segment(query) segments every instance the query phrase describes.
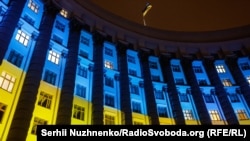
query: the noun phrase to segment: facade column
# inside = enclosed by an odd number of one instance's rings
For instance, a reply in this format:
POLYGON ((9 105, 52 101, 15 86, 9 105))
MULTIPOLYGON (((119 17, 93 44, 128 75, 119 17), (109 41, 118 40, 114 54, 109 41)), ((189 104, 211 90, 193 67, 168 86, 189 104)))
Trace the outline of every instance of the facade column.
POLYGON ((64 74, 64 78, 62 86, 58 111, 56 124, 64 124, 68 125, 71 124, 72 107, 73 103, 74 92, 76 73, 78 60, 78 56, 79 42, 80 38, 81 24, 75 19, 71 19, 70 24, 70 28, 68 46, 68 52, 65 70, 64 74))
POLYGON ((39 87, 42 76, 44 66, 46 59, 47 52, 49 47, 50 39, 55 18, 56 15, 58 11, 52 3, 47 3, 44 8, 44 13, 42 21, 40 28, 40 33, 37 39, 37 40, 32 56, 25 80, 23 86, 13 119, 9 132, 7 139, 8 141, 19 140, 25 140, 30 126, 30 122, 32 118, 33 111, 35 106, 36 99, 39 87))
POLYGON ((104 115, 103 117, 104 108, 103 110, 104 100, 103 102, 104 96, 104 89, 103 91, 104 83, 104 71, 103 52, 103 45, 105 38, 102 34, 97 31, 96 30, 93 34, 94 48, 94 60, 93 58, 94 64, 93 77, 92 104, 92 121, 93 125, 102 125, 104 124, 103 119, 104 115))
POLYGON ((196 78, 195 74, 193 70, 192 61, 192 59, 186 58, 182 58, 181 62, 185 75, 187 79, 188 84, 191 86, 191 93, 194 100, 194 103, 196 107, 199 118, 200 121, 202 125, 212 125, 212 123, 209 115, 205 104, 203 99, 203 95, 196 78))
POLYGON ((133 124, 132 115, 131 104, 131 100, 129 86, 128 68, 127 58, 127 54, 126 52, 128 48, 128 46, 124 44, 119 42, 117 46, 118 55, 118 59, 120 75, 120 99, 121 103, 122 119, 122 124, 125 125, 131 125, 133 124))
POLYGON ((237 60, 237 57, 230 57, 226 58, 226 61, 225 61, 236 82, 240 87, 241 92, 243 95, 245 99, 248 106, 249 108, 250 106, 250 89, 249 84, 243 74, 240 68, 239 67, 237 60))
POLYGON ((148 114, 151 120, 150 123, 152 125, 160 125, 159 120, 155 98, 153 86, 151 78, 151 75, 149 66, 149 62, 148 58, 150 54, 149 52, 143 51, 139 51, 139 56, 142 67, 142 71, 144 82, 144 86, 146 102, 148 114))
POLYGON ((167 85, 167 91, 169 96, 169 100, 172 108, 173 116, 175 120, 175 124, 178 125, 185 125, 185 121, 184 116, 182 110, 182 109, 178 95, 178 91, 177 91, 175 82, 172 71, 171 64, 170 62, 171 58, 167 56, 163 56, 163 54, 160 58, 160 62, 163 74, 164 80, 166 81, 167 85))
POLYGON ((221 81, 214 65, 214 59, 204 59, 203 63, 209 77, 212 85, 214 85, 215 89, 215 92, 217 96, 223 111, 228 124, 231 125, 238 125, 239 123, 232 106, 227 96, 227 94, 221 81))
POLYGON ((18 22, 26 2, 26 0, 10 0, 8 8, 6 12, 3 17, 2 21, 0 23, 0 41, 1 45, 0 58, 0 66, 7 50, 12 37, 16 27, 17 27, 18 22))

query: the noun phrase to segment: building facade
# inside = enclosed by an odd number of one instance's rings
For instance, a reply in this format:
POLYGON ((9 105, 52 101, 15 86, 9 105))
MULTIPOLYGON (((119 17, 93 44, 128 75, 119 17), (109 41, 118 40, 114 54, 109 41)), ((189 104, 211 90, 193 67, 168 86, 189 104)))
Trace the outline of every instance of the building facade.
POLYGON ((132 25, 124 23, 131 28, 126 29, 93 15, 83 7, 79 8, 85 14, 76 13, 72 7, 77 8, 76 3, 65 0, 0 0, 0 7, 0 133, 0 140, 24 140, 31 141, 36 140, 36 126, 42 124, 95 125, 243 125, 250 124, 250 86, 250 62, 249 58, 250 44, 249 27, 243 27, 244 31, 239 34, 233 30, 212 33, 213 37, 196 35, 192 34, 186 38, 182 32, 179 39, 175 39, 176 34, 166 33, 163 38, 155 37, 164 35, 159 31, 150 32, 151 36, 147 36, 149 31, 141 32, 132 25))

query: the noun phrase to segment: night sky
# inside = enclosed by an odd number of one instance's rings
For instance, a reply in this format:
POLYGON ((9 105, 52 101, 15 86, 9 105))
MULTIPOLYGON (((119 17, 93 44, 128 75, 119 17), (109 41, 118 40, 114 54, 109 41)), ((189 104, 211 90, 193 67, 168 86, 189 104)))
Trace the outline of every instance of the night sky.
POLYGON ((239 26, 250 25, 250 0, 89 0, 112 12, 120 16, 138 23, 143 25, 142 11, 144 8, 147 2, 151 3, 152 8, 145 17, 146 23, 149 27, 158 28, 166 30, 179 31, 209 31, 225 29, 239 26))

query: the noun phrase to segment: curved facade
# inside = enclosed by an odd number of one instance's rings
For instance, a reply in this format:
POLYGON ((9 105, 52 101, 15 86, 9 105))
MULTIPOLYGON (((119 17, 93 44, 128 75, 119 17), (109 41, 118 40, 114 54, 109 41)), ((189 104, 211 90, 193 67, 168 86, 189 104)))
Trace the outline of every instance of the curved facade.
POLYGON ((5 0, 0 2, 0 80, 0 140, 24 140, 31 141, 36 140, 36 125, 41 124, 122 125, 241 125, 250 124, 250 86, 250 63, 249 59, 250 43, 250 27, 248 26, 220 31, 208 32, 183 32, 163 31, 142 26, 119 18, 104 11, 87 1, 83 6, 74 1, 62 0, 5 0))

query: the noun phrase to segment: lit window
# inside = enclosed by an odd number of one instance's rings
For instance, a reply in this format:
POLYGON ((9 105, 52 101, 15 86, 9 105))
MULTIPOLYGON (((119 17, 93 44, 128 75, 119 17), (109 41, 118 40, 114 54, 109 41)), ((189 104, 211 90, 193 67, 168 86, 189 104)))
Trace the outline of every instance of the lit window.
POLYGON ((68 12, 66 10, 62 9, 60 12, 61 15, 66 18, 68 17, 68 12))
POLYGON ((226 71, 223 65, 216 65, 216 69, 218 73, 225 73, 226 71))
POLYGON ((193 115, 192 110, 183 110, 184 118, 186 120, 194 120, 194 119, 193 115))
POLYGON ((141 104, 138 102, 133 101, 132 104, 132 111, 137 113, 141 113, 141 104))
POLYGON ((78 65, 78 69, 77 73, 78 75, 83 77, 86 78, 87 78, 88 69, 87 68, 80 65, 78 65))
POLYGON ((87 97, 86 96, 86 87, 79 84, 77 84, 76 87, 76 92, 75 92, 77 96, 79 96, 83 98, 87 97))
POLYGON ((158 113, 159 117, 168 117, 167 110, 167 108, 165 107, 159 106, 158 109, 158 113))
POLYGON ((74 105, 73 110, 73 118, 78 119, 84 121, 84 114, 85 110, 84 107, 78 106, 79 105, 74 105))
POLYGON ((51 50, 49 51, 48 60, 56 64, 59 64, 60 55, 57 53, 51 50))
POLYGON ((245 110, 241 109, 242 110, 237 110, 236 113, 238 117, 239 120, 247 120, 248 118, 248 117, 245 110))
POLYGON ((106 94, 105 97, 105 105, 109 106, 114 107, 114 96, 112 96, 108 94, 106 94))
POLYGON ((250 76, 247 76, 246 78, 248 83, 249 83, 250 86, 250 76))
POLYGON ((56 73, 52 72, 53 71, 46 70, 44 77, 44 81, 45 81, 51 84, 55 85, 56 79, 56 75, 57 77, 56 73))
POLYGON ((105 47, 105 54, 111 56, 113 56, 113 52, 112 49, 105 47))
POLYGON ((30 36, 29 36, 22 31, 20 30, 19 29, 16 35, 15 39, 21 43, 25 46, 27 46, 30 38, 30 36))
POLYGON ((18 67, 20 67, 22 62, 23 57, 24 56, 19 53, 13 50, 12 50, 9 55, 7 60, 18 67))
POLYGON ((0 102, 0 123, 2 123, 2 120, 7 107, 8 106, 0 102))
POLYGON ((222 82, 224 86, 232 86, 232 84, 230 80, 231 79, 223 79, 222 82))
POLYGON ((161 90, 155 90, 155 98, 158 99, 164 99, 163 91, 161 90))
POLYGON ((128 62, 135 64, 135 58, 133 56, 127 55, 127 58, 128 62))
POLYGON ((105 114, 104 119, 105 117, 104 124, 105 125, 114 125, 115 123, 115 117, 110 115, 105 114))
POLYGON ((38 101, 38 105, 39 105, 46 108, 50 109, 52 100, 52 95, 50 95, 44 92, 40 92, 39 100, 38 101))
POLYGON ((34 120, 31 132, 31 134, 34 134, 35 135, 37 131, 37 125, 46 125, 47 123, 47 121, 43 119, 35 117, 34 120))
POLYGON ((14 86, 15 80, 16 79, 12 76, 3 71, 1 74, 0 79, 0 87, 3 89, 9 91, 7 92, 12 92, 14 86))
POLYGON ((209 110, 209 114, 212 121, 220 121, 221 119, 220 115, 219 114, 218 110, 209 110))
POLYGON ((34 4, 33 0, 29 0, 28 7, 33 11, 36 13, 38 13, 39 6, 35 3, 34 4))
POLYGON ((155 62, 153 62, 149 61, 149 67, 153 69, 158 69, 157 63, 155 62))
POLYGON ((105 60, 105 64, 104 64, 106 68, 113 69, 114 67, 112 62, 105 60))

